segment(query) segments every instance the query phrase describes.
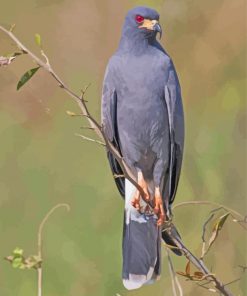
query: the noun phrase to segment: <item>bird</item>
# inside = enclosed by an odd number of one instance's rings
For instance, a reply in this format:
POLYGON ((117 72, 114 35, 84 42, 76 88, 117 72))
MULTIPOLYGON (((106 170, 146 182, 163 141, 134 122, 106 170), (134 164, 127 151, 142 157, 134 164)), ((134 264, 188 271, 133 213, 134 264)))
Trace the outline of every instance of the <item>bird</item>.
MULTIPOLYGON (((123 173, 123 169, 111 150, 107 148, 107 156, 118 189, 125 202, 124 214, 122 250, 123 261, 122 278, 124 287, 129 290, 137 289, 145 285, 153 283, 160 278, 161 270, 161 244, 162 240, 174 247, 173 251, 178 255, 181 255, 170 235, 162 229, 164 222, 172 218, 171 206, 175 198, 181 170, 184 145, 184 116, 181 89, 173 61, 157 39, 158 35, 162 37, 162 30, 159 20, 159 13, 154 9, 142 6, 138 6, 128 11, 124 21, 121 38, 117 50, 110 58, 106 67, 102 88, 101 117, 102 130, 106 138, 117 150, 142 190, 138 190, 123 173)), ((176 229, 175 234, 179 235, 176 229)))

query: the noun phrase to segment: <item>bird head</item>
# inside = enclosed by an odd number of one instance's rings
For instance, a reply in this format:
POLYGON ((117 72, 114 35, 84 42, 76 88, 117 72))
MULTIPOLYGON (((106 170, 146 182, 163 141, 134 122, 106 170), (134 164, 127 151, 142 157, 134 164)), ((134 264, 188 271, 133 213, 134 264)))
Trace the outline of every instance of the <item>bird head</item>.
POLYGON ((159 14, 153 9, 146 7, 140 6, 133 9, 132 9, 128 12, 125 20, 124 29, 128 30, 128 32, 131 31, 136 34, 145 38, 152 38, 156 36, 158 32, 159 33, 161 38, 162 34, 162 30, 160 25, 159 22, 159 14))

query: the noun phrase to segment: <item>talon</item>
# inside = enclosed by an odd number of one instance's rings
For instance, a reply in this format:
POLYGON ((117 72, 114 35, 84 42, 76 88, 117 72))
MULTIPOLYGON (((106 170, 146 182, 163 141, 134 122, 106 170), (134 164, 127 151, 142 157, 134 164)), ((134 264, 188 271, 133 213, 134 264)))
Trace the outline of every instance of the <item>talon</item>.
POLYGON ((158 216, 157 225, 158 226, 162 226, 165 220, 166 214, 165 216, 165 211, 164 211, 162 198, 160 192, 159 187, 156 187, 155 189, 154 206, 155 204, 154 211, 157 216, 158 216))
POLYGON ((144 213, 145 211, 146 214, 150 214, 151 212, 150 206, 148 205, 146 205, 144 213))
POLYGON ((136 199, 132 201, 132 206, 136 208, 138 211, 140 208, 140 200, 136 199))
MULTIPOLYGON (((149 193, 148 190, 147 184, 144 179, 143 174, 140 172, 138 172, 138 185, 142 188, 144 195, 145 196, 141 196, 139 190, 137 190, 132 201, 131 202, 132 206, 136 208, 139 211, 141 211, 142 207, 141 206, 141 198, 145 201, 149 201, 150 199, 149 193)), ((144 213, 146 211, 145 209, 144 213)))

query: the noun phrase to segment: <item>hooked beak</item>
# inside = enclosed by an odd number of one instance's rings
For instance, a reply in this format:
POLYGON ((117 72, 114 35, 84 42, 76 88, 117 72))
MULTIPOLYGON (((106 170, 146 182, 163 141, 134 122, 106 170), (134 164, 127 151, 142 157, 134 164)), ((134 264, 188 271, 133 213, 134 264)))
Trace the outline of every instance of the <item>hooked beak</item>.
POLYGON ((158 32, 160 36, 159 36, 161 40, 162 36, 162 29, 159 23, 158 22, 154 25, 153 30, 157 32, 158 32))
POLYGON ((160 25, 158 21, 156 20, 154 20, 144 19, 143 23, 138 27, 141 29, 145 29, 157 32, 160 34, 160 40, 162 36, 162 30, 160 25))

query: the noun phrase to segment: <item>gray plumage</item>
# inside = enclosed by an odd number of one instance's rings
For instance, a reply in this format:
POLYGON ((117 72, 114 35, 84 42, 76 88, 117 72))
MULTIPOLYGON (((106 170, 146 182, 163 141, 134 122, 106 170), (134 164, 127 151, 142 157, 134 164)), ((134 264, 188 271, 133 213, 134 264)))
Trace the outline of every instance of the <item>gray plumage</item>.
MULTIPOLYGON (((140 15, 149 20, 159 20, 159 15, 155 10, 144 7, 136 7, 127 13, 118 50, 110 59, 106 70, 103 87, 102 104, 102 121, 103 129, 107 137, 117 148, 135 176, 140 169, 148 183, 150 193, 154 192, 154 186, 159 186, 162 193, 163 204, 166 214, 170 216, 170 206, 175 197, 182 163, 184 136, 184 124, 181 94, 178 78, 172 60, 161 46, 156 39, 157 31, 153 30, 140 29, 135 19, 136 15, 140 15)), ((121 194, 125 199, 125 218, 123 244, 123 279, 128 281, 133 275, 146 276, 145 280, 133 278, 131 285, 125 284, 127 288, 136 288, 157 278, 160 273, 160 230, 154 222, 158 219, 154 215, 147 218, 137 212, 130 204, 130 196, 133 196, 133 188, 126 192, 126 185, 129 189, 132 184, 126 184, 125 178, 116 178, 116 184, 121 194), (133 282, 140 282, 140 284, 132 285, 133 282), (147 276, 152 267, 152 274, 147 276), (125 221, 128 215, 128 222, 125 221)), ((109 150, 108 157, 113 174, 122 174, 121 168, 109 150)), ((170 240, 163 233, 163 238, 170 240)))

